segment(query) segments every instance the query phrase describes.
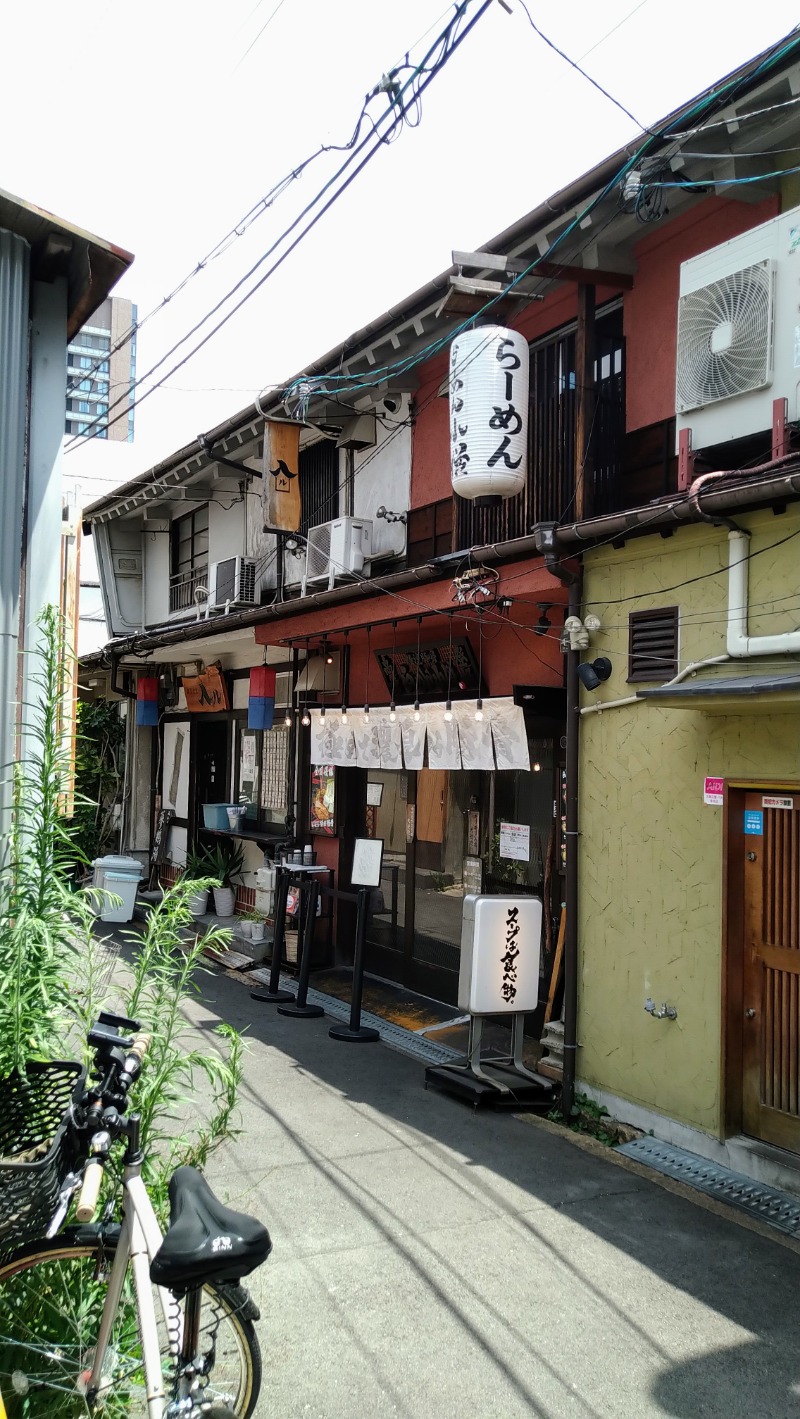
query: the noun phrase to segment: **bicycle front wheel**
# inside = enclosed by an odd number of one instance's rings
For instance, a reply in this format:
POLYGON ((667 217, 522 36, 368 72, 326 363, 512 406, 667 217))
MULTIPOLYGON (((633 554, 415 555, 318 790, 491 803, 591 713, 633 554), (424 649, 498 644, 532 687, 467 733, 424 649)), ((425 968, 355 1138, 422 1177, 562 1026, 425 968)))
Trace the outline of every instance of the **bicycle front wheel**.
MULTIPOLYGON (((82 1419, 91 1408, 85 1391, 115 1248, 98 1228, 85 1227, 46 1242, 33 1243, 0 1262, 0 1389, 9 1419, 82 1419)), ((260 1351, 252 1320, 259 1314, 244 1287, 223 1284, 204 1286, 201 1322, 201 1353, 207 1361, 206 1399, 244 1419, 252 1414, 261 1381, 260 1351)), ((147 1409, 141 1347, 132 1278, 129 1271, 105 1362, 103 1393, 98 1405, 110 1419, 145 1419, 147 1409)), ((169 1338, 158 1301, 156 1307, 165 1392, 168 1398, 174 1390, 174 1365, 169 1352, 169 1338)), ((183 1303, 174 1302, 174 1321, 183 1303)))

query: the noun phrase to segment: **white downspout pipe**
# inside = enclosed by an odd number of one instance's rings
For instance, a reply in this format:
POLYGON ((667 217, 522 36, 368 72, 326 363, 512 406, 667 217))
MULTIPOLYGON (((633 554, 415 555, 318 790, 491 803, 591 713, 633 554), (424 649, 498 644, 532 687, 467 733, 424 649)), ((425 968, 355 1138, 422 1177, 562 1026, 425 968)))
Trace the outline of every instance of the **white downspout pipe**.
MULTIPOLYGON (((707 667, 725 663, 730 659, 727 653, 688 664, 674 677, 659 688, 680 684, 684 680, 698 671, 707 667)), ((580 715, 599 714, 605 711, 635 704, 642 704, 647 702, 637 695, 633 695, 615 700, 595 703, 581 708, 580 715)))
POLYGON ((749 537, 745 532, 731 530, 728 535, 729 545, 729 555, 727 649, 729 656, 736 658, 747 658, 764 655, 800 653, 800 630, 774 635, 748 636, 749 561, 748 557, 749 537))

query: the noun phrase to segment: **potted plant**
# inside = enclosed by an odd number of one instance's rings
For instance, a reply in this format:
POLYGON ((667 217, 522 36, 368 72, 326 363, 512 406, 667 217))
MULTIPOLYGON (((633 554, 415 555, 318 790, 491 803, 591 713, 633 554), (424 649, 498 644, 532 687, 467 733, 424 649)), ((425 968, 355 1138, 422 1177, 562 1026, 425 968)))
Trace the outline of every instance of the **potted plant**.
POLYGON ((213 889, 216 916, 229 917, 234 914, 235 900, 234 884, 240 879, 243 865, 243 847, 241 843, 226 843, 220 842, 209 855, 209 874, 216 879, 219 885, 215 885, 213 889))
POLYGON ((183 875, 186 880, 202 883, 188 899, 189 909, 193 917, 198 918, 206 913, 210 888, 207 884, 209 879, 215 875, 210 853, 205 847, 196 846, 187 852, 183 875))

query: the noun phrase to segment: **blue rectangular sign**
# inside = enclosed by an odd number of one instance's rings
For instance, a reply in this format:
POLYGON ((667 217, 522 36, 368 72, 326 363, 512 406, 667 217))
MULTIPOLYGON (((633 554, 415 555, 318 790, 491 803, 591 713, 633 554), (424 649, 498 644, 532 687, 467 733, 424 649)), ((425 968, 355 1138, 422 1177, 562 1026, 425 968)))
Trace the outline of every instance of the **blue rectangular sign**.
POLYGON ((744 833, 747 835, 763 835, 763 812, 760 810, 746 810, 744 816, 744 833))

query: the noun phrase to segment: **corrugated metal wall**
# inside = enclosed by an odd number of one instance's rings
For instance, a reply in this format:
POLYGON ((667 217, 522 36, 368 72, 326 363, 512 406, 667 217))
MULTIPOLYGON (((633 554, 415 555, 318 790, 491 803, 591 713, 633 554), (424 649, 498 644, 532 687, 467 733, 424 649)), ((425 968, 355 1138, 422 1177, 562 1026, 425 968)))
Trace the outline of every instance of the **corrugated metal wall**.
POLYGON ((7 766, 13 762, 16 718, 21 553, 25 487, 29 322, 29 249, 26 242, 14 234, 0 229, 0 831, 5 829, 10 802, 7 766))

